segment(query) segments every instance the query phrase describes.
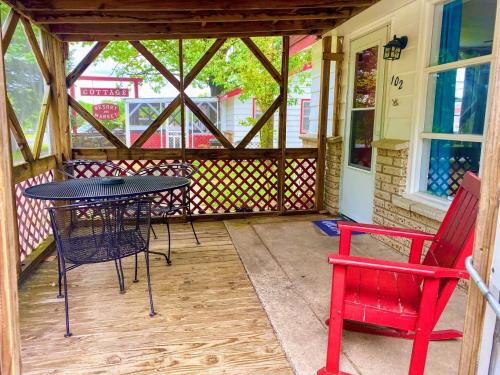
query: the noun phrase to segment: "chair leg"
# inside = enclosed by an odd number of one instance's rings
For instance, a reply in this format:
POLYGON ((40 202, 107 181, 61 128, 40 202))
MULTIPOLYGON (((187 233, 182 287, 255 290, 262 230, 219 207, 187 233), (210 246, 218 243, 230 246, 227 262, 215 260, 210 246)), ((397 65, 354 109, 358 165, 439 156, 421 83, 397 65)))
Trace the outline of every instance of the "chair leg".
POLYGON ((73 335, 70 331, 69 313, 68 294, 67 281, 67 277, 65 267, 63 263, 63 269, 64 291, 64 296, 65 310, 66 330, 65 337, 69 337, 73 335))
POLYGON ((160 252, 148 250, 144 250, 149 254, 152 254, 159 255, 164 257, 168 266, 172 265, 171 264, 171 258, 170 260, 171 251, 171 239, 170 228, 169 224, 168 217, 166 214, 164 217, 167 228, 168 248, 167 254, 160 252))
POLYGON ((317 375, 339 375, 346 374, 340 370, 340 360, 342 336, 344 315, 344 299, 345 289, 346 267, 335 267, 333 272, 331 294, 331 298, 330 315, 328 329, 328 341, 326 366, 317 371, 317 375))
POLYGON ((199 240, 196 232, 194 226, 192 217, 192 213, 190 209, 187 210, 188 213, 190 224, 192 228, 193 233, 195 237, 196 241, 197 244, 200 245, 200 241, 199 240))
POLYGON ((152 317, 156 314, 154 310, 151 285, 150 277, 149 258, 149 251, 144 251, 145 255, 146 271, 148 288, 150 307, 150 314, 148 314, 152 317))
POLYGON ((412 351, 409 371, 409 375, 423 375, 425 367, 428 348, 431 335, 434 325, 435 304, 437 299, 440 279, 425 279, 422 290, 422 294, 420 302, 419 315, 416 326, 415 335, 412 351))
POLYGON ((134 278, 133 282, 136 283, 139 281, 138 278, 138 255, 139 254, 135 253, 135 263, 134 278))
POLYGON ((118 260, 120 272, 121 280, 121 294, 124 294, 125 292, 125 282, 124 275, 121 258, 118 259, 118 260))
POLYGON ((150 228, 153 234, 154 238, 155 239, 157 239, 158 238, 155 232, 154 228, 152 224, 150 224, 150 228))
POLYGON ((119 286, 120 293, 124 293, 123 292, 122 280, 119 266, 118 261, 116 258, 114 261, 117 274, 118 278, 119 286))
POLYGON ((168 215, 165 215, 165 220, 167 229, 168 243, 168 248, 167 263, 169 265, 171 265, 171 258, 170 260, 171 254, 171 235, 169 222, 168 217, 168 215))
POLYGON ((57 298, 61 298, 63 297, 62 292, 62 275, 61 266, 61 262, 59 254, 57 254, 58 270, 58 293, 57 298))

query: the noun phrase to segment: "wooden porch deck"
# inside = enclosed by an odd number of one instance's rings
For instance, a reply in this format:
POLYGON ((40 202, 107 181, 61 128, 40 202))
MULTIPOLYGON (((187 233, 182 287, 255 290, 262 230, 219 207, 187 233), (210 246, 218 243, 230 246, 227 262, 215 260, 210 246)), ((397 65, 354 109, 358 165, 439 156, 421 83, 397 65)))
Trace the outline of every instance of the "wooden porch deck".
MULTIPOLYGON (((155 307, 158 314, 151 319, 148 314, 148 301, 144 262, 141 255, 139 283, 133 283, 133 258, 125 261, 126 293, 121 296, 113 263, 85 266, 69 272, 69 297, 72 338, 64 338, 64 299, 57 299, 56 273, 57 263, 55 257, 50 257, 20 288, 20 304, 23 374, 229 374, 291 374, 292 372, 222 221, 196 224, 201 243, 200 247, 196 245, 189 226, 185 224, 173 225, 173 266, 167 267, 163 259, 154 256, 151 263, 152 284, 155 307)), ((163 226, 155 225, 160 240, 152 240, 151 250, 160 250, 166 248, 163 226)))

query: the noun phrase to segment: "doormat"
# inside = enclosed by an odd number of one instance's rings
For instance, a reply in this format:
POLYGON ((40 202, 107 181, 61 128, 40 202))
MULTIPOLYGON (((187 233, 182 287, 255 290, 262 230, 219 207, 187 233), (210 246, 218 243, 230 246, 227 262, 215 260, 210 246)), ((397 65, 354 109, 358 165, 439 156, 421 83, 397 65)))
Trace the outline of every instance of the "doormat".
MULTIPOLYGON (((324 233, 329 236, 339 236, 340 232, 337 226, 337 221, 340 221, 338 220, 329 219, 327 220, 321 220, 313 221, 314 224, 324 233)), ((359 232, 352 232, 353 235, 358 235, 363 234, 365 233, 359 232)))

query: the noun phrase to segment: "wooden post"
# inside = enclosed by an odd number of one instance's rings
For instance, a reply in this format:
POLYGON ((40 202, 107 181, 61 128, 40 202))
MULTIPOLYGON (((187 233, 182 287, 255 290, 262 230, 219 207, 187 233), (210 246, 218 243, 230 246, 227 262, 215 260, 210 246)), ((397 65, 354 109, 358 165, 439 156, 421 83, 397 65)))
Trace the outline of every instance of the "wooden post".
POLYGON ((336 58, 334 59, 335 63, 335 76, 334 89, 333 112, 333 136, 339 136, 339 115, 340 105, 341 85, 342 75, 343 53, 343 37, 338 36, 336 42, 336 58))
MULTIPOLYGON (((316 209, 321 212, 324 208, 324 193, 325 171, 326 147, 326 139, 328 115, 329 97, 330 69, 331 64, 330 59, 323 57, 321 70, 320 97, 319 119, 318 126, 318 153, 316 179, 316 209)), ((326 53, 331 53, 332 40, 331 36, 325 36, 322 40, 323 55, 326 53)))
POLYGON ((68 98, 66 82, 65 61, 65 44, 47 33, 42 31, 42 38, 44 54, 51 77, 50 91, 51 89, 50 105, 51 143, 52 150, 57 159, 58 166, 60 166, 63 160, 71 159, 71 148, 68 107, 68 98))
POLYGON ((289 54, 290 38, 289 36, 284 36, 282 40, 281 72, 280 91, 281 103, 279 109, 279 118, 278 145, 280 154, 278 162, 278 208, 280 213, 284 213, 285 209, 284 205, 285 173, 286 142, 286 128, 287 106, 288 84, 289 54))
MULTIPOLYGON (((500 71, 500 66, 498 62, 500 58, 500 45, 496 44, 496 60, 493 87, 491 92, 492 106, 485 138, 484 152, 481 181, 481 192, 478 216, 476 226, 473 260, 474 266, 484 280, 488 280, 492 263, 500 199, 500 71)), ((459 372, 460 375, 472 374, 476 373, 480 348, 486 303, 478 288, 471 282, 469 288, 459 372)))
POLYGON ((17 229, 17 219, 15 201, 13 170, 13 164, 11 152, 11 135, 8 123, 5 74, 3 58, 4 54, 3 47, 0 42, 0 91, 0 220, 0 340, 1 350, 0 373, 7 375, 16 375, 21 373, 20 336, 18 304, 17 265, 17 259, 19 252, 19 241, 17 229))
POLYGON ((185 116, 184 92, 184 80, 183 57, 183 40, 179 38, 179 87, 181 102, 180 106, 181 126, 181 137, 182 161, 185 162, 186 137, 185 116))

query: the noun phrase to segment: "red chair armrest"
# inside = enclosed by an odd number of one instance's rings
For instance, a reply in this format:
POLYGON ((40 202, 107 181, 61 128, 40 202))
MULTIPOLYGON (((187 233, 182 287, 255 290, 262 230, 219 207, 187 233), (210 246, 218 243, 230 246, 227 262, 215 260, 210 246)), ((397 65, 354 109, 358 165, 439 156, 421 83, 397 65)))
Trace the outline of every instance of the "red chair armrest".
POLYGON ((418 264, 413 264, 367 258, 344 255, 340 255, 332 253, 328 258, 329 263, 335 266, 354 267, 368 269, 374 269, 382 271, 387 271, 412 274, 417 276, 433 278, 465 278, 467 274, 466 270, 445 268, 418 264))
POLYGON ((387 227, 369 224, 363 224, 352 222, 340 221, 337 222, 337 226, 340 231, 340 233, 345 232, 359 232, 383 235, 401 237, 409 238, 414 239, 418 239, 432 241, 436 235, 421 231, 403 228, 387 227))

